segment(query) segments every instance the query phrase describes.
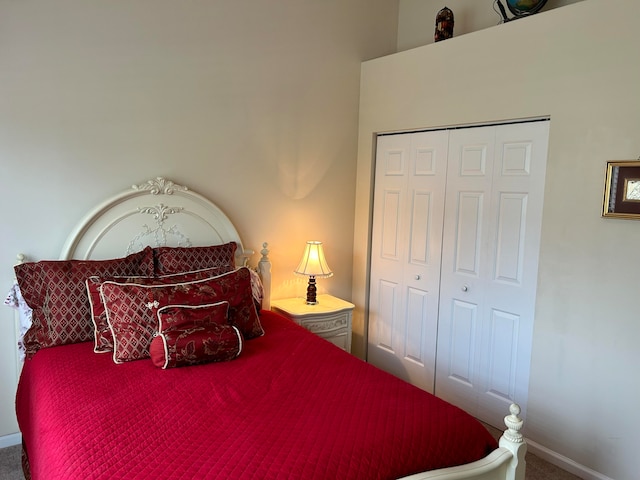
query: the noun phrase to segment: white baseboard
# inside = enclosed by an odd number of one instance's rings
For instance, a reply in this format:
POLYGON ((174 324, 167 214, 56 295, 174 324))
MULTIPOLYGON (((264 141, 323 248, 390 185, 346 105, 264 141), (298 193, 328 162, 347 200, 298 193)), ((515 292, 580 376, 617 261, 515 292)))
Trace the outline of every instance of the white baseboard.
POLYGON ((21 435, 20 433, 16 433, 14 434, 7 435, 3 436, 0 436, 0 448, 4 448, 12 446, 21 444, 22 440, 21 435))
POLYGON ((540 458, 565 470, 585 480, 614 480, 609 477, 593 470, 551 450, 529 439, 526 439, 528 451, 540 458))

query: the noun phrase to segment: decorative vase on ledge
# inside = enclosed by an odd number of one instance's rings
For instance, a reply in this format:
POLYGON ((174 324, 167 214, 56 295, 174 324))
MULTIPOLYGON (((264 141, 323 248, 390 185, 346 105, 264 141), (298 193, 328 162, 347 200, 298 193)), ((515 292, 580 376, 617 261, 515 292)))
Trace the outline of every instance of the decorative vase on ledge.
POLYGON ((444 8, 439 11, 436 17, 434 40, 436 42, 453 37, 454 21, 454 17, 453 13, 450 9, 445 6, 444 8))

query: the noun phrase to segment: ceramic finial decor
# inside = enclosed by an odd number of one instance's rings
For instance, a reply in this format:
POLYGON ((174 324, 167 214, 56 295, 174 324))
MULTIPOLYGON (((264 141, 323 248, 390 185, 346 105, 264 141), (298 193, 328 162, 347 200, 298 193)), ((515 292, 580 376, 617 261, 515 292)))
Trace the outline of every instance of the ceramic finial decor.
POLYGON ((453 37, 454 23, 454 17, 453 13, 450 9, 445 6, 444 8, 439 11, 436 17, 435 28, 434 41, 436 42, 447 39, 453 37))

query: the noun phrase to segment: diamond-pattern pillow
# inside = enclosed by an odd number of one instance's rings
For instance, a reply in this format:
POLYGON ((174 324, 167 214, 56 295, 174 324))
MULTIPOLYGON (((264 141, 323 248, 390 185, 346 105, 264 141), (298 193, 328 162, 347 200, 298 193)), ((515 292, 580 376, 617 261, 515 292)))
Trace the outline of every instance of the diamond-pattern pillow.
POLYGON ((100 288, 109 326, 112 332, 114 341, 113 359, 115 364, 149 357, 149 348, 154 335, 158 330, 157 310, 162 306, 173 305, 202 305, 225 301, 229 303, 228 323, 237 327, 245 339, 255 338, 264 334, 251 293, 251 276, 248 268, 242 267, 234 271, 208 279, 165 285, 151 285, 131 284, 108 281, 104 282, 100 288))
POLYGON ((187 272, 208 268, 223 267, 235 268, 235 254, 237 247, 236 242, 230 242, 225 244, 199 247, 158 247, 154 248, 155 276, 162 275, 187 272))
POLYGON ((155 365, 164 369, 208 363, 232 360, 240 354, 243 342, 241 334, 236 327, 227 324, 228 301, 199 306, 183 305, 174 305, 159 308, 157 313, 159 324, 159 333, 152 341, 150 347, 150 354, 152 361, 155 365))
POLYGON ((32 310, 32 325, 25 334, 24 341, 27 357, 31 357, 41 348, 87 341, 93 339, 93 329, 90 306, 85 282, 88 277, 96 275, 103 276, 146 276, 153 275, 153 254, 151 246, 143 250, 123 258, 104 260, 72 260, 29 262, 15 266, 15 272, 20 290, 27 304, 32 310))
POLYGON ((260 314, 262 308, 264 297, 264 287, 260 275, 254 270, 250 269, 251 277, 252 295, 256 304, 256 308, 259 314, 260 314))
POLYGON ((86 286, 90 304, 92 320, 94 329, 94 352, 99 353, 109 353, 113 351, 113 336, 107 320, 104 305, 100 293, 100 287, 104 281, 113 281, 121 283, 133 283, 145 285, 155 285, 170 284, 207 278, 225 273, 231 270, 228 266, 219 268, 212 268, 179 274, 174 274, 157 277, 103 277, 95 276, 89 277, 86 281, 86 286))

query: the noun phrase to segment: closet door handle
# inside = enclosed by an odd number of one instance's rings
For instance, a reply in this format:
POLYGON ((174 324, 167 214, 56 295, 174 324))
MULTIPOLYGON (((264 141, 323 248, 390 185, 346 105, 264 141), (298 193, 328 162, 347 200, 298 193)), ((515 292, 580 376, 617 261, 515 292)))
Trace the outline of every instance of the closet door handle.
POLYGON ((469 288, 468 289, 468 285, 463 285, 461 288, 461 289, 463 292, 467 292, 469 288))
POLYGON ((420 280, 421 278, 421 276, 419 275, 415 275, 415 280, 420 280))

